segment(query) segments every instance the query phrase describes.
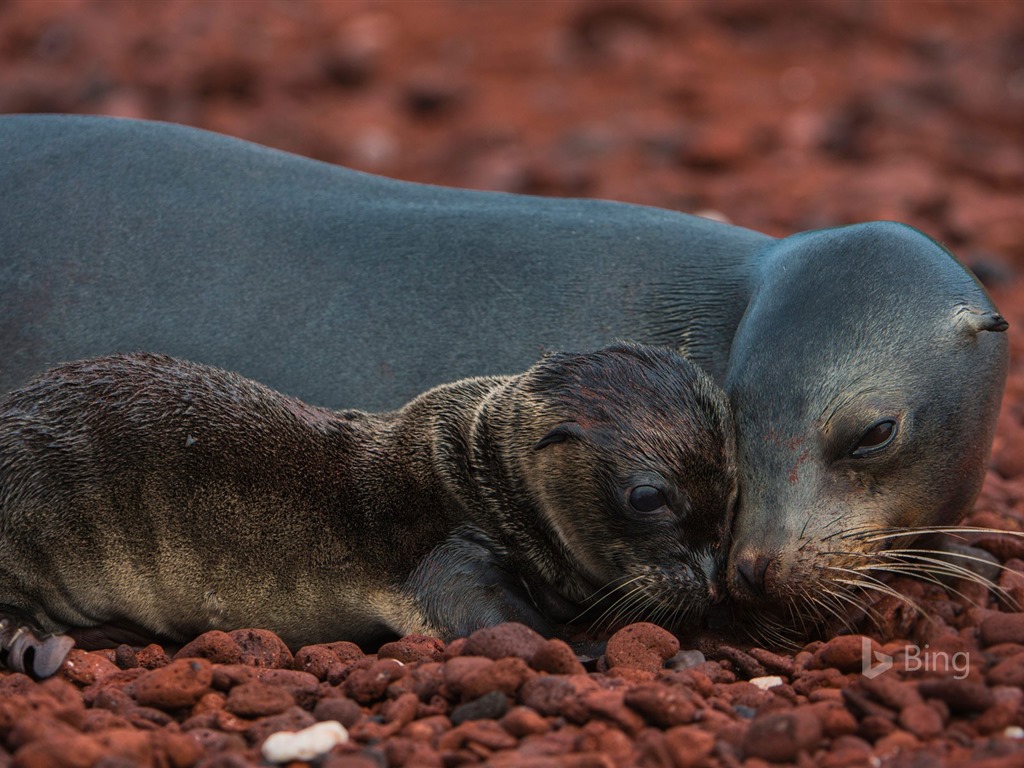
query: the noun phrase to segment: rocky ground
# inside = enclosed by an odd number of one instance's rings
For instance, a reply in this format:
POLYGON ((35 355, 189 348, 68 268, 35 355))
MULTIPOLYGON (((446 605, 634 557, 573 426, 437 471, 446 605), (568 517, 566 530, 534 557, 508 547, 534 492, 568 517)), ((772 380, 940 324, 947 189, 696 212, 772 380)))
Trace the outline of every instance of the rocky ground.
MULTIPOLYGON (((1008 320, 1014 359, 988 477, 969 524, 1021 532, 1024 500, 1024 284, 1024 5, 1010 2, 499 2, 131 2, 3 0, 0 4, 0 112, 63 111, 164 119, 205 127, 369 171, 426 182, 552 195, 598 196, 714 215, 773 234, 884 217, 912 223, 949 245, 985 281, 1008 320)), ((862 636, 850 635, 813 643, 796 653, 724 648, 710 662, 680 651, 674 637, 645 624, 615 634, 603 656, 583 667, 562 644, 509 625, 449 644, 413 637, 366 656, 346 642, 304 649, 293 656, 267 632, 209 633, 170 657, 158 646, 74 654, 56 679, 41 684, 0 672, 0 766, 233 766, 259 763, 267 734, 335 721, 347 728, 348 740, 316 760, 323 766, 763 766, 773 763, 832 766, 1016 766, 1024 763, 1024 613, 1024 544, 1021 539, 991 534, 970 537, 1005 566, 997 578, 1009 601, 966 582, 949 589, 906 579, 895 585, 925 608, 923 618, 889 597, 874 605, 876 619, 861 626, 870 648, 894 657, 894 668, 872 679, 861 674, 862 636)))

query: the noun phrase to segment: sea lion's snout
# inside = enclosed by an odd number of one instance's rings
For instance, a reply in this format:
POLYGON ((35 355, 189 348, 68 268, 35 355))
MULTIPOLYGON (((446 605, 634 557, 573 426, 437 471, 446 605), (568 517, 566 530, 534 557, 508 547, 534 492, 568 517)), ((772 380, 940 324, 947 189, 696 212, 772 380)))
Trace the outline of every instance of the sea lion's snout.
POLYGON ((730 574, 730 587, 733 594, 744 597, 755 598, 763 598, 766 594, 769 571, 777 568, 777 562, 775 557, 755 550, 747 550, 735 558, 730 574))

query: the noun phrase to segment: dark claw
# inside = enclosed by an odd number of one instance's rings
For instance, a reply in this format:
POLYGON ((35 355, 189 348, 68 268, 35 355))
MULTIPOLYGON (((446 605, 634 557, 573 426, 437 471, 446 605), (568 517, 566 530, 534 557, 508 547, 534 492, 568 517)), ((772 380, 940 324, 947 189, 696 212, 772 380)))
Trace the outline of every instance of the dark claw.
POLYGON ((0 659, 6 667, 14 671, 29 674, 39 679, 51 676, 60 668, 75 642, 72 638, 66 635, 51 635, 41 640, 27 627, 14 625, 10 620, 5 619, 0 622, 0 659))

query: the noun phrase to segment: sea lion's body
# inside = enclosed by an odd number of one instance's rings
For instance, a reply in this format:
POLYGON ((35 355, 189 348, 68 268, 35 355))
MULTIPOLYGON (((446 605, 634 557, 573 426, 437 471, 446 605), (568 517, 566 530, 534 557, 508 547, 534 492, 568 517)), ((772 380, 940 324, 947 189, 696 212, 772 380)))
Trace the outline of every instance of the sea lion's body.
POLYGON ((180 126, 93 118, 17 117, 0 119, 0 334, 6 350, 0 385, 13 387, 58 360, 142 347, 229 367, 320 404, 391 408, 425 387, 455 377, 521 371, 546 348, 589 349, 619 338, 680 348, 725 386, 737 410, 740 498, 730 570, 734 594, 749 602, 748 612, 817 593, 830 572, 824 537, 840 535, 844 518, 860 529, 947 524, 963 516, 980 487, 1006 374, 1008 346, 994 306, 974 277, 944 248, 913 228, 883 221, 804 233, 781 239, 675 212, 595 200, 559 200, 439 188, 377 178, 180 126), (902 460, 848 461, 858 441, 883 415, 905 426, 895 443, 902 460), (843 445, 838 444, 829 414, 850 397, 866 406, 844 410, 843 445), (885 394, 877 404, 865 402, 870 391, 885 394))
POLYGON ((373 645, 388 637, 419 632, 449 639, 501 621, 519 620, 549 634, 585 610, 602 589, 641 577, 649 609, 666 620, 703 611, 725 559, 735 476, 731 422, 723 394, 703 374, 672 351, 618 346, 592 355, 551 355, 520 376, 470 379, 432 389, 396 412, 377 414, 314 408, 233 373, 154 355, 115 356, 58 366, 0 401, 0 617, 19 620, 39 634, 68 632, 117 639, 123 630, 145 638, 184 641, 206 630, 255 626, 275 630, 291 646, 342 639, 373 645), (638 482, 654 483, 653 476, 675 495, 677 513, 630 515, 623 494, 638 482))
POLYGON ((379 410, 398 408, 431 386, 470 376, 522 373, 546 351, 595 349, 624 338, 675 347, 688 335, 693 341, 689 356, 716 379, 723 378, 731 338, 752 288, 751 259, 773 239, 755 232, 669 211, 597 200, 558 200, 412 184, 348 170, 195 129, 150 122, 77 117, 0 116, 0 336, 5 357, 0 369, 0 391, 10 391, 53 364, 141 348, 232 370, 319 406, 379 410))

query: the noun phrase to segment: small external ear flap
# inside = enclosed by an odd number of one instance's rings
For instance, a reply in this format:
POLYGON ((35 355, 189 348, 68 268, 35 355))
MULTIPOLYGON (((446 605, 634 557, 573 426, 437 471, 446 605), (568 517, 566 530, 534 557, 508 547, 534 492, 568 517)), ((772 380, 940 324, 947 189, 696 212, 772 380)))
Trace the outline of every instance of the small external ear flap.
POLYGON ((552 429, 534 445, 534 450, 539 450, 551 444, 564 442, 570 439, 581 439, 584 434, 583 428, 578 424, 574 422, 567 422, 558 425, 552 429))
POLYGON ((978 333, 982 331, 1003 332, 1007 330, 1009 324, 1001 315, 995 312, 976 309, 968 306, 960 306, 958 312, 958 320, 969 332, 978 333))

